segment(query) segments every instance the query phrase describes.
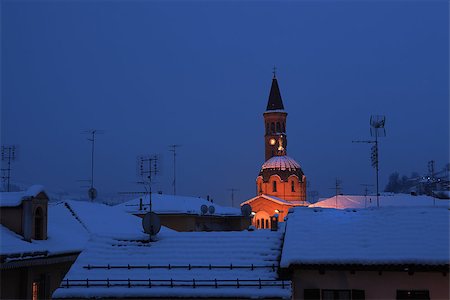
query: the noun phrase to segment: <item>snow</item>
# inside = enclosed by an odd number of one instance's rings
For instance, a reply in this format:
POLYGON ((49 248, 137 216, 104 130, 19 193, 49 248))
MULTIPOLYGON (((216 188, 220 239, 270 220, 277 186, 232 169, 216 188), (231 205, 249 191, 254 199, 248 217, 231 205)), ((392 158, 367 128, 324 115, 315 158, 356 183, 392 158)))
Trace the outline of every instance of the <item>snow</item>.
POLYGON ((321 208, 295 208, 293 213, 288 214, 286 234, 281 260, 281 267, 287 267, 293 264, 395 264, 418 264, 431 265, 448 264, 450 259, 449 244, 449 209, 441 207, 384 207, 380 208, 356 209, 341 210, 321 208))
MULTIPOLYGON (((152 211, 158 214, 188 214, 201 215, 201 205, 214 206, 215 210, 214 214, 207 213, 207 215, 224 216, 241 216, 241 210, 238 208, 221 206, 201 198, 174 195, 156 194, 152 194, 152 211)), ((142 197, 143 201, 143 211, 139 211, 139 198, 114 206, 119 210, 134 213, 149 211, 149 197, 147 195, 142 197)))
POLYGON ((241 202, 241 206, 245 204, 250 204, 250 206, 252 202, 257 199, 262 198, 272 201, 276 203, 284 205, 297 206, 304 206, 309 204, 309 202, 305 201, 289 201, 279 198, 275 196, 265 195, 267 194, 262 194, 257 196, 242 203, 241 202))
POLYGON ((30 187, 25 191, 15 192, 0 192, 0 207, 13 207, 18 206, 23 202, 21 201, 30 197, 34 197, 38 195, 39 193, 44 192, 44 189, 42 185, 34 185, 30 187))
POLYGON ((273 157, 266 161, 262 166, 261 170, 267 169, 288 170, 296 170, 300 169, 300 165, 292 158, 287 156, 273 156, 273 157))
POLYGON ((32 240, 29 242, 24 240, 23 237, 2 226, 0 231, 1 243, 0 252, 2 256, 8 256, 15 257, 7 260, 13 260, 29 258, 27 253, 41 252, 45 255, 54 255, 66 253, 80 252, 84 247, 89 237, 88 235, 78 222, 74 219, 62 202, 55 204, 49 204, 48 211, 48 226, 47 231, 48 239, 44 240, 32 240))
MULTIPOLYGON (((409 194, 388 194, 379 196, 380 207, 386 207, 425 206, 430 207, 435 205, 441 207, 450 207, 450 201, 445 199, 438 199, 423 195, 417 196, 413 196, 409 194)), ((337 206, 335 196, 325 199, 310 205, 310 207, 335 208, 341 209, 350 208, 354 208, 377 207, 377 203, 376 196, 341 195, 337 195, 337 206)))
POLYGON ((82 286, 65 288, 66 281, 62 281, 62 286, 53 294, 53 298, 120 297, 132 296, 139 297, 272 297, 290 298, 291 292, 290 283, 285 281, 285 288, 275 286, 258 288, 245 286, 243 280, 276 280, 278 259, 281 253, 282 231, 274 232, 267 230, 231 232, 175 232, 163 227, 154 242, 102 237, 96 237, 90 241, 86 250, 82 252, 66 276, 65 280, 83 280, 82 286), (124 286, 106 287, 94 286, 86 287, 85 283, 86 279, 93 280, 114 280, 123 280, 124 286), (203 280, 218 280, 220 287, 202 286, 192 287, 193 279, 199 284, 203 280), (186 280, 187 287, 155 286, 161 283, 154 280, 165 280, 168 285, 172 278, 176 286, 180 280, 186 280), (143 286, 134 286, 130 288, 126 285, 129 278, 132 284, 137 284, 136 280, 143 280, 143 286), (228 287, 220 286, 222 280, 233 280, 228 287), (251 264, 266 267, 251 269, 251 264), (241 287, 236 287, 236 279, 241 280, 241 287), (148 287, 148 279, 153 280, 152 287, 148 287), (92 268, 92 266, 104 266, 104 268, 92 268), (246 266, 249 268, 236 268, 239 266, 246 266), (124 268, 111 268, 115 266, 121 266, 124 268), (142 268, 132 268, 138 265, 142 268), (219 265, 223 268, 214 268, 219 265), (148 269, 149 264, 153 268, 148 269), (129 270, 128 265, 132 266, 129 270))

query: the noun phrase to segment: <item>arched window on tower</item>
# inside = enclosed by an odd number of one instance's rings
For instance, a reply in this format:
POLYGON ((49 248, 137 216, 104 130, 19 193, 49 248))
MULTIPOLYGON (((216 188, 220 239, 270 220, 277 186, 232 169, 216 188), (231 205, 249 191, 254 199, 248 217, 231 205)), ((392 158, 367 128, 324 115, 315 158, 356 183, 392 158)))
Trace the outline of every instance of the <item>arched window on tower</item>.
POLYGON ((264 219, 261 219, 261 227, 259 228, 264 229, 264 219))
POLYGON ((280 122, 277 122, 276 125, 276 132, 280 133, 281 131, 281 127, 280 122))
POLYGON ((271 132, 274 133, 275 131, 275 124, 273 121, 270 126, 271 126, 271 132))
POLYGON ((40 240, 43 239, 43 215, 42 208, 40 207, 38 207, 35 212, 34 225, 35 233, 34 237, 36 240, 40 240))
POLYGON ((257 223, 256 227, 259 228, 260 228, 260 220, 258 219, 256 223, 257 223))
POLYGON ((291 184, 291 192, 295 192, 295 183, 292 179, 291 184))
POLYGON ((272 188, 273 192, 277 192, 277 182, 275 181, 273 181, 273 182, 272 186, 273 184, 272 188))
POLYGON ((285 123, 283 122, 282 128, 283 126, 282 130, 283 128, 282 132, 285 133, 286 131, 285 127, 285 123))
POLYGON ((269 123, 266 123, 266 134, 269 134, 269 123))
POLYGON ((266 227, 267 229, 271 227, 269 225, 269 221, 267 218, 265 221, 266 227))

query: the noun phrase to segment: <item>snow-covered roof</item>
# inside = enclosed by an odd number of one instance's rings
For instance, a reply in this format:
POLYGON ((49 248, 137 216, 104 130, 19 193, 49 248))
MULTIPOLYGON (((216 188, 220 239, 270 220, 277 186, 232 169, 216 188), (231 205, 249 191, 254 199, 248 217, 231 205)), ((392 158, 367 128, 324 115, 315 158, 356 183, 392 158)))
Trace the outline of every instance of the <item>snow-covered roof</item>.
POLYGON ((295 208, 293 213, 289 213, 281 261, 281 267, 287 267, 294 264, 361 264, 365 265, 396 264, 448 265, 450 260, 449 243, 449 210, 445 208, 433 207, 382 207, 384 208, 354 209, 341 210, 320 208, 295 208))
POLYGON ((81 251, 88 239, 88 235, 86 232, 62 203, 49 204, 48 211, 48 217, 47 240, 32 240, 28 242, 23 239, 23 237, 11 231, 0 224, 0 238, 1 240, 0 255, 7 257, 12 257, 6 261, 24 259, 34 257, 36 253, 42 256, 76 252, 81 251))
POLYGON ((163 227, 156 237, 157 241, 148 243, 142 240, 134 240, 97 237, 89 242, 88 247, 80 255, 65 277, 60 288, 53 294, 53 298, 64 298, 109 297, 113 298, 134 297, 206 297, 249 298, 272 297, 291 298, 290 282, 283 282, 284 286, 267 286, 271 284, 282 284, 277 280, 277 260, 281 251, 282 231, 275 232, 268 230, 228 232, 175 232, 163 227), (244 280, 253 280, 254 286, 245 286, 251 282, 244 280), (262 289, 258 287, 261 278, 262 289), (77 283, 81 286, 72 286, 77 283))
POLYGON ((300 165, 292 158, 287 156, 274 156, 269 159, 262 165, 261 170, 270 169, 283 170, 287 170, 291 171, 292 170, 296 170, 300 169, 300 165))
MULTIPOLYGON (((415 196, 408 194, 388 194, 386 195, 380 195, 379 198, 380 207, 394 207, 399 206, 403 207, 408 206, 437 206, 450 207, 450 202, 449 200, 433 198, 425 195, 415 196)), ((377 207, 377 203, 376 196, 343 195, 339 195, 336 197, 334 196, 320 201, 310 205, 310 207, 335 208, 341 209, 350 208, 356 208, 377 207)))
MULTIPOLYGON (((241 212, 239 208, 221 206, 215 203, 212 203, 202 198, 173 195, 157 194, 152 194, 152 211, 153 211, 159 214, 188 214, 201 215, 201 205, 213 206, 216 211, 212 214, 208 213, 208 215, 223 216, 240 216, 241 212)), ((140 198, 137 198, 130 201, 117 205, 116 208, 123 211, 134 213, 140 212, 139 207, 140 198)), ((144 212, 149 210, 149 197, 147 195, 142 197, 143 201, 143 210, 144 212)))
POLYGON ((251 206, 251 202, 260 198, 263 198, 279 204, 294 206, 304 206, 309 204, 309 202, 305 201, 288 201, 275 196, 274 196, 263 194, 256 196, 240 204, 241 206, 245 204, 250 204, 251 206))
POLYGON ((0 207, 13 207, 18 206, 23 202, 21 201, 30 197, 34 197, 38 195, 39 193, 44 192, 44 187, 41 185, 34 185, 25 190, 26 191, 12 192, 0 192, 0 207))

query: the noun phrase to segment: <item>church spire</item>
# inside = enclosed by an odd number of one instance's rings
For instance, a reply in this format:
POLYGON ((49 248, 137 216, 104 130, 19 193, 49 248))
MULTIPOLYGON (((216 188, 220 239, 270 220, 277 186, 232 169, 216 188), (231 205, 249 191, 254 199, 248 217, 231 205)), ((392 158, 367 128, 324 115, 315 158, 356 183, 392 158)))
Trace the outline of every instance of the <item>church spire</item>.
POLYGON ((268 111, 273 110, 284 110, 284 108, 279 88, 276 76, 276 71, 275 73, 276 68, 274 67, 272 83, 268 101, 266 110, 268 111))

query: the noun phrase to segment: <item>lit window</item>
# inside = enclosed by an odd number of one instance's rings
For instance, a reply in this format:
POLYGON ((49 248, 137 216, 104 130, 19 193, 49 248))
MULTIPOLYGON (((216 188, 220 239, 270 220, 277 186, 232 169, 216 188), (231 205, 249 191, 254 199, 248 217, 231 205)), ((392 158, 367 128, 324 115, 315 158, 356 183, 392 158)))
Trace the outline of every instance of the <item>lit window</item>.
POLYGON ((40 287, 39 289, 40 285, 39 282, 33 282, 32 285, 32 300, 38 300, 39 298, 39 293, 40 287))

